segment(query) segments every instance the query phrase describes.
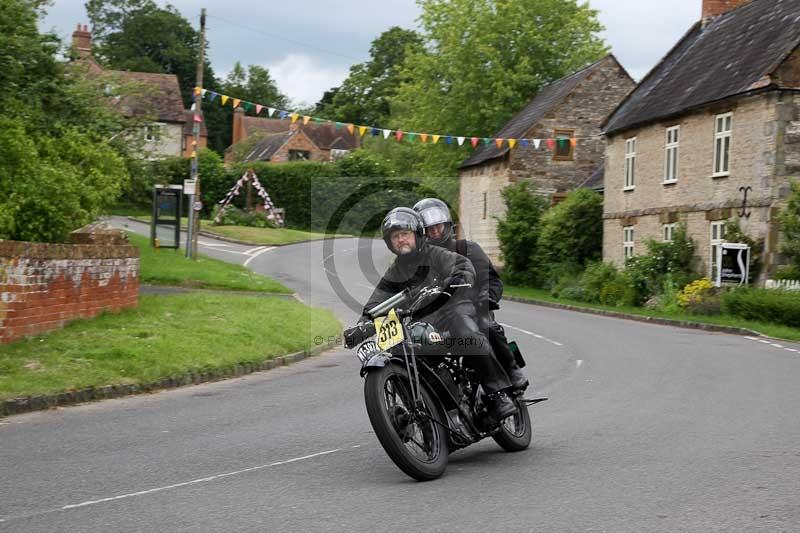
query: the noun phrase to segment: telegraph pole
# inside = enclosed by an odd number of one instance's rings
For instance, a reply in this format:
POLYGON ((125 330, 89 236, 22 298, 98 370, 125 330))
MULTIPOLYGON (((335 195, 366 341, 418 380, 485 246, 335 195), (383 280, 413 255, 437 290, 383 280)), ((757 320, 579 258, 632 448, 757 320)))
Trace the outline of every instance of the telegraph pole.
POLYGON ((198 170, 198 155, 200 135, 200 127, 203 120, 201 109, 203 80, 206 13, 206 8, 201 8, 199 52, 196 75, 196 85, 194 91, 193 143, 191 170, 191 179, 194 180, 195 193, 190 199, 191 203, 190 210, 190 231, 187 238, 191 243, 190 257, 197 260, 197 240, 200 228, 200 209, 202 209, 201 197, 200 178, 198 170))

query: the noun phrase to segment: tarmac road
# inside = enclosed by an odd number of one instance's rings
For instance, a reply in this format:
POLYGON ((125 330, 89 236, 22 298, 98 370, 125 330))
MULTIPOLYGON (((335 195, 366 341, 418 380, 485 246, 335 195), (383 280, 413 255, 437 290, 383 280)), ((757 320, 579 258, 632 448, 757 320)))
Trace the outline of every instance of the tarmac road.
MULTIPOLYGON (((525 353, 535 392, 551 399, 534 407, 534 439, 530 449, 510 455, 488 440, 453 454, 444 478, 421 484, 405 476, 386 456, 368 424, 355 354, 340 348, 291 366, 223 382, 0 419, 0 531, 440 531, 501 529, 507 531, 793 531, 800 529, 800 345, 653 325, 507 302, 497 316, 525 353)), ((381 241, 340 239, 328 251, 320 241, 265 250, 200 238, 203 253, 242 264, 292 286, 306 303, 331 307, 345 324, 356 318, 343 293, 363 302, 389 258, 381 241), (330 279, 339 279, 345 291, 334 291, 330 279)))

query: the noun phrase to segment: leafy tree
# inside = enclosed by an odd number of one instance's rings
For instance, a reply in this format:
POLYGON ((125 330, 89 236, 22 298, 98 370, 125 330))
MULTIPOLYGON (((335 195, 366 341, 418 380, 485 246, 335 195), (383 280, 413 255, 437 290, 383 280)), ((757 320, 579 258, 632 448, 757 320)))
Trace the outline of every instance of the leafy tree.
POLYGON ((280 92, 275 81, 271 76, 267 68, 257 65, 248 65, 247 70, 237 61, 222 86, 226 94, 248 101, 285 109, 289 104, 288 98, 280 92))
POLYGON ((795 181, 791 183, 792 193, 786 206, 779 215, 779 220, 783 236, 783 241, 781 247, 781 252, 787 256, 796 270, 800 268, 800 181, 795 181))
POLYGON ((542 256, 550 264, 562 264, 571 263, 583 268, 587 263, 600 259, 602 255, 603 225, 602 220, 603 200, 601 195, 589 189, 578 189, 571 192, 566 199, 546 212, 542 217, 540 243, 542 256))
POLYGON ((489 136, 532 98, 544 84, 569 74, 602 57, 608 49, 598 34, 603 28, 597 18, 597 11, 575 0, 417 0, 423 12, 420 19, 426 45, 424 51, 412 51, 405 59, 401 77, 405 80, 390 101, 394 122, 419 131, 453 131, 466 135, 489 136))
POLYGON ((338 121, 379 126, 388 123, 391 112, 390 103, 403 79, 401 72, 405 59, 409 53, 424 53, 422 37, 414 31, 393 26, 372 42, 369 61, 351 66, 349 77, 340 86, 330 89, 317 104, 316 113, 338 121))
POLYGON ((79 70, 73 69, 67 74, 63 65, 56 60, 58 41, 54 36, 38 34, 37 21, 43 2, 20 0, 0 0, 0 102, 0 239, 62 241, 73 230, 92 221, 103 208, 115 200, 128 177, 124 159, 109 141, 124 130, 126 121, 115 112, 102 91, 88 83, 79 70))
POLYGON ((504 264, 504 277, 510 283, 520 285, 536 285, 540 280, 542 263, 539 253, 540 248, 541 218, 548 205, 544 198, 534 193, 530 185, 524 181, 505 188, 502 193, 507 209, 505 219, 498 219, 497 234, 504 264))

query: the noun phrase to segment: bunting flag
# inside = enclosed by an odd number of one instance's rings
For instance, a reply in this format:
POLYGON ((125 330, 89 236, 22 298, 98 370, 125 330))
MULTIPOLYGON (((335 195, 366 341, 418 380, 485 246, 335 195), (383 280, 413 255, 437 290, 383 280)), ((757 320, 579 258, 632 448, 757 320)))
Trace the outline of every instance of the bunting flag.
MULTIPOLYGON (((226 106, 228 99, 232 100, 232 108, 242 107, 245 112, 255 111, 255 115, 260 115, 262 110, 267 109, 267 118, 276 115, 281 119, 291 118, 292 125, 302 117, 302 124, 306 125, 313 121, 314 124, 333 124, 337 130, 345 125, 350 135, 355 135, 356 127, 360 136, 364 136, 368 130, 374 138, 382 135, 385 140, 393 133, 397 142, 402 142, 404 137, 413 142, 418 136, 422 144, 426 144, 430 138, 432 144, 437 144, 442 137, 447 145, 457 144, 460 148, 468 139, 470 146, 474 149, 478 149, 482 142, 483 147, 490 146, 492 142, 500 149, 505 142, 511 150, 516 147, 527 148, 532 144, 533 148, 538 150, 543 139, 548 149, 552 151, 557 147, 562 148, 566 147, 568 142, 572 148, 576 147, 579 138, 594 139, 601 135, 591 135, 584 137, 534 139, 516 138, 469 137, 460 135, 438 134, 412 132, 384 129, 378 127, 337 122, 322 118, 274 108, 232 97, 199 87, 195 87, 192 96, 194 101, 198 95, 202 98, 208 98, 209 102, 213 102, 217 96, 221 96, 221 105, 226 106)), ((192 104, 193 111, 197 104, 192 104)))

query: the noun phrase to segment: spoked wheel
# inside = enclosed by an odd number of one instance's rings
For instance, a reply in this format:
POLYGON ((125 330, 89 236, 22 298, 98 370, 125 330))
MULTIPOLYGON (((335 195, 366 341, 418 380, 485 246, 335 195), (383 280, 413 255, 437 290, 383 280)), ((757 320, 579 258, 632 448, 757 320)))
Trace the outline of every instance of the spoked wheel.
POLYGON ((532 436, 532 426, 527 404, 519 395, 514 401, 518 409, 517 413, 511 416, 506 418, 501 422, 499 431, 493 435, 494 440, 506 451, 518 451, 526 449, 530 444, 532 436))
POLYGON ((447 423, 438 404, 422 386, 421 395, 424 404, 418 411, 414 406, 408 374, 404 368, 392 364, 372 370, 368 373, 365 382, 365 401, 371 424, 382 446, 394 463, 404 472, 413 478, 422 481, 438 478, 444 473, 448 459, 447 438, 446 429, 432 420, 436 420, 443 424, 447 423))

